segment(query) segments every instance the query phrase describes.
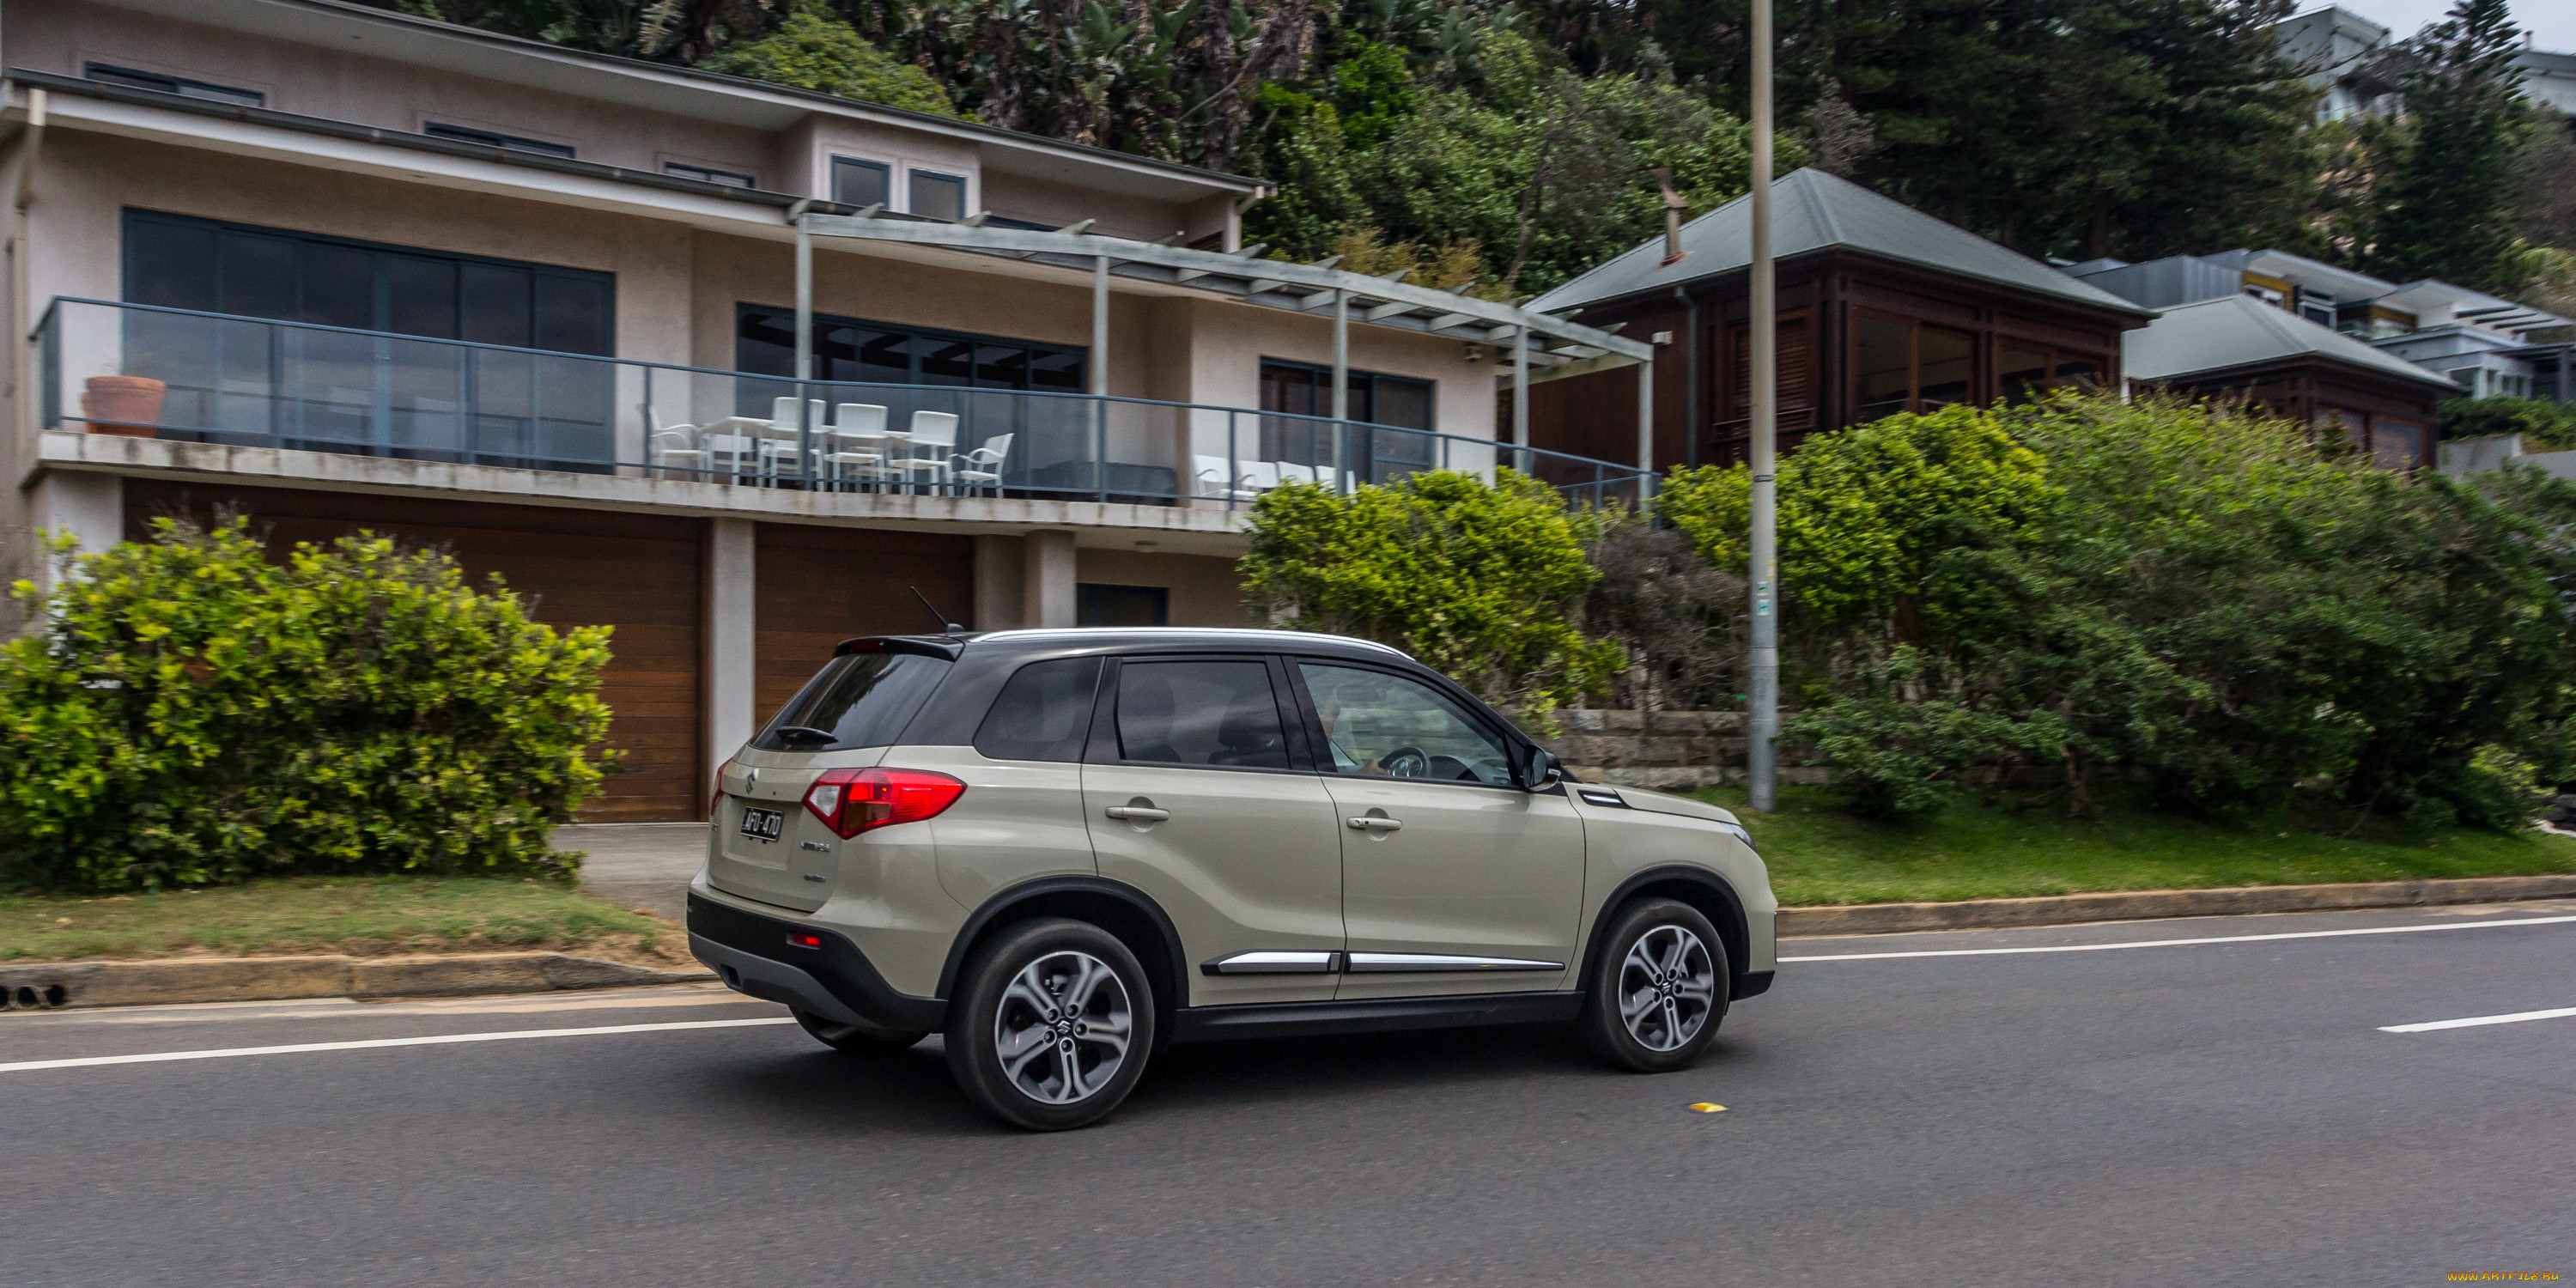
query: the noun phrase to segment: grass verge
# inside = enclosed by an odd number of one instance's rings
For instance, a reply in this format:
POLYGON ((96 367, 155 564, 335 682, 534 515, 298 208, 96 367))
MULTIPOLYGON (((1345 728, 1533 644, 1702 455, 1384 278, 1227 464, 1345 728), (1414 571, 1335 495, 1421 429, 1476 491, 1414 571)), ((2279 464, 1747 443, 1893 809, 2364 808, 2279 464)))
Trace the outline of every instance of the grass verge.
POLYGON ((476 878, 338 877, 278 879, 204 890, 125 896, 0 896, 0 962, 217 955, 345 954, 371 956, 417 953, 559 950, 654 965, 678 965, 687 962, 686 937, 670 923, 581 895, 568 887, 518 880, 476 878))
POLYGON ((1932 817, 1904 823, 1878 823, 1851 817, 1822 789, 1783 787, 1778 813, 1751 813, 1742 788, 1712 788, 1694 794, 1740 814, 1768 865, 1774 890, 1783 905, 1935 901, 2131 890, 2372 881, 2576 872, 2576 838, 2533 832, 2516 836, 2460 829, 2409 838, 2389 833, 2348 837, 2303 828, 2288 821, 2241 827, 2124 804, 2106 804, 2095 819, 2070 820, 2051 808, 2019 813, 1962 802, 1932 817))

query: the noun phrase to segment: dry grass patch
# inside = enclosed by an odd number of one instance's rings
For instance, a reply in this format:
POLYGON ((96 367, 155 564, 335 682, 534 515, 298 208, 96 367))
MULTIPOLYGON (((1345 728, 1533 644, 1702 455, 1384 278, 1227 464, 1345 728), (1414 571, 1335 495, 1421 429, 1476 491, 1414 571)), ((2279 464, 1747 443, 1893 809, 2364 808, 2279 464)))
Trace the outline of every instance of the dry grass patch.
POLYGON ((689 965, 684 930, 671 922, 596 900, 559 884, 485 878, 284 878, 213 889, 124 896, 0 896, 0 962, 221 955, 286 955, 340 953, 359 956, 540 950, 563 951, 663 967, 689 965))

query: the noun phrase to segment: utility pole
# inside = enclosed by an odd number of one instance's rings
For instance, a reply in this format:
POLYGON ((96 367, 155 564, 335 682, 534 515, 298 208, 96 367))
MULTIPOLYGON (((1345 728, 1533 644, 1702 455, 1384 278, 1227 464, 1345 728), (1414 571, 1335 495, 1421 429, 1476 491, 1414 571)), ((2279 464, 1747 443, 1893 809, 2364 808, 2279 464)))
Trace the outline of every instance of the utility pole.
POLYGON ((1773 0, 1751 0, 1751 240, 1749 269, 1750 377, 1750 572, 1752 607, 1747 768, 1752 809, 1772 813, 1778 804, 1773 744, 1778 726, 1776 422, 1777 382, 1776 288, 1773 259, 1771 192, 1773 161, 1773 0))

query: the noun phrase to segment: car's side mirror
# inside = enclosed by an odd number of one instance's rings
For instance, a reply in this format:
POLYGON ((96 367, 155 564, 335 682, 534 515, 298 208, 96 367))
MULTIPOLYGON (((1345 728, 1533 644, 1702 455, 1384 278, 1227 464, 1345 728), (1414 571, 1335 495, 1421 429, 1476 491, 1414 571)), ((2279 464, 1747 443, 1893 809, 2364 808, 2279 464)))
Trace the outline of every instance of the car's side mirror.
POLYGON ((1533 746, 1528 749, 1524 765, 1523 782, 1529 791, 1542 791, 1555 783, 1562 775, 1562 766, 1553 754, 1544 748, 1533 746))

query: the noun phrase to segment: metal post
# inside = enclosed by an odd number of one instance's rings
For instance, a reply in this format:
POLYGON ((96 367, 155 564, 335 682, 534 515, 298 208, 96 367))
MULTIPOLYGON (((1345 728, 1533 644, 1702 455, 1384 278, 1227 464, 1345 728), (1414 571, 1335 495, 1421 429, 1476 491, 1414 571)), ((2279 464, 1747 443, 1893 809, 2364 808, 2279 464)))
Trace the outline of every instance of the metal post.
POLYGON ((1753 0, 1751 7, 1751 93, 1750 402, 1750 555, 1753 611, 1749 663, 1750 710, 1747 767, 1752 809, 1772 813, 1778 804, 1773 746, 1778 726, 1778 683, 1776 515, 1776 286, 1773 258, 1771 193, 1773 161, 1773 0, 1753 0))
POLYGON ((1331 412, 1334 423, 1334 464, 1337 494, 1347 490, 1348 452, 1348 292, 1337 289, 1334 295, 1334 315, 1332 339, 1332 393, 1331 412))
MULTIPOLYGON (((1653 395, 1653 362, 1651 356, 1638 364, 1639 382, 1638 386, 1637 465, 1643 476, 1651 476, 1655 471, 1654 456, 1653 395)), ((1641 476, 1638 500, 1642 506, 1644 499, 1644 484, 1641 476)))
MULTIPOLYGON (((1513 441, 1516 447, 1528 447, 1530 442, 1527 381, 1529 352, 1527 326, 1515 327, 1512 404, 1513 441)), ((1526 453, 1516 455, 1517 468, 1527 468, 1526 453)))
POLYGON ((1106 406, 1105 397, 1108 391, 1108 367, 1109 291, 1110 259, 1103 255, 1094 257, 1091 340, 1087 361, 1089 392, 1094 395, 1092 406, 1094 425, 1094 469, 1097 498, 1105 503, 1107 499, 1106 406))
POLYGON ((792 213, 796 228, 795 259, 795 293, 796 325, 793 387, 799 470, 801 476, 807 462, 812 461, 808 382, 812 376, 813 278, 813 241, 805 216, 805 203, 800 201, 792 213))
POLYGON ((1696 452, 1701 428, 1699 409, 1699 361, 1700 321, 1697 301, 1682 286, 1675 286, 1675 298, 1684 305, 1686 316, 1684 337, 1685 377, 1684 427, 1685 433, 1685 467, 1695 469, 1698 464, 1696 452))

